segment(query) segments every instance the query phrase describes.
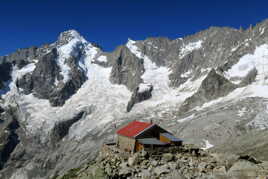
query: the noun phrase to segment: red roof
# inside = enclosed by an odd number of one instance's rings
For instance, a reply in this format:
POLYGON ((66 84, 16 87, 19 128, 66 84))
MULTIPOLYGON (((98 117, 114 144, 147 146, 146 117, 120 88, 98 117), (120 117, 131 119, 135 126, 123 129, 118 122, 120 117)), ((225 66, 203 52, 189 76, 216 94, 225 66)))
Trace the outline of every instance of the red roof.
POLYGON ((122 128, 117 131, 116 133, 119 135, 130 137, 134 137, 141 132, 147 128, 151 127, 154 124, 150 123, 143 122, 137 121, 132 121, 134 122, 130 122, 129 124, 122 128))

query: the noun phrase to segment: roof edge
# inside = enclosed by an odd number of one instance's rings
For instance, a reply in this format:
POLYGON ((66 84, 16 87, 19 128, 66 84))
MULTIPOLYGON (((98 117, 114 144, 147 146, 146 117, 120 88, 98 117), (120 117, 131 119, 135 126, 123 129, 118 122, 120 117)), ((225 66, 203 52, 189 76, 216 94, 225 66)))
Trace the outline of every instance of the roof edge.
POLYGON ((145 131, 153 127, 154 126, 155 126, 157 125, 152 123, 151 125, 144 129, 134 136, 132 137, 135 138, 141 134, 145 131))

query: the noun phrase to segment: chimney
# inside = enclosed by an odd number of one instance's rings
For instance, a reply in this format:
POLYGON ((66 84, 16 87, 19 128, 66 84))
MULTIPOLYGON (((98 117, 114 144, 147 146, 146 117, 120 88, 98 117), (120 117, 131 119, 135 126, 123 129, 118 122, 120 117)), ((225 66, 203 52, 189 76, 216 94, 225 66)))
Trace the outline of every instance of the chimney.
POLYGON ((150 123, 153 124, 153 120, 151 119, 150 118, 150 123))

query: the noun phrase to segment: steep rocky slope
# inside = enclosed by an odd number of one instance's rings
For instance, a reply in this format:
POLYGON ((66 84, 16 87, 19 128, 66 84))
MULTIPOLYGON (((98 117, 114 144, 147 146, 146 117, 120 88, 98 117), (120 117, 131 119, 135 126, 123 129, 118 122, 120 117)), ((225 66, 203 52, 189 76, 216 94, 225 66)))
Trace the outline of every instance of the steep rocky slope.
POLYGON ((268 142, 264 140, 267 135, 268 121, 267 117, 268 79, 268 21, 266 20, 247 30, 241 30, 225 27, 213 27, 190 36, 173 40, 166 38, 150 38, 139 41, 129 39, 127 43, 118 47, 115 51, 110 53, 104 52, 96 45, 87 41, 77 32, 72 30, 61 33, 57 41, 51 44, 19 50, 7 56, 0 57, 0 117, 1 155, 1 178, 47 178, 79 166, 95 157, 100 146, 105 140, 113 140, 115 128, 135 119, 148 121, 152 120, 182 138, 188 143, 193 143, 201 147, 210 147, 214 146, 215 150, 221 150, 236 153, 249 153, 264 160, 268 158, 265 152, 268 142))

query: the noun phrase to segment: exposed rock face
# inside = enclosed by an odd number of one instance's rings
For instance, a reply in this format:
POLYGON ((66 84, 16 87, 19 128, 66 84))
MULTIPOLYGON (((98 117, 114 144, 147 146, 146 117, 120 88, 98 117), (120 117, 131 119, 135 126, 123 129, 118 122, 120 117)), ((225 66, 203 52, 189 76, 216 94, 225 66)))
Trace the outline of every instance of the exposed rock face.
POLYGON ((4 111, 3 107, 0 106, 0 114, 2 114, 5 110, 4 111))
POLYGON ((232 83, 222 76, 216 73, 217 72, 213 69, 212 69, 207 76, 203 81, 197 92, 192 96, 186 99, 184 103, 181 107, 180 110, 182 112, 186 112, 191 109, 197 106, 200 106, 206 102, 210 101, 217 98, 224 96, 228 94, 237 87, 236 85, 232 83))
POLYGON ((143 60, 138 58, 133 54, 131 53, 129 49, 123 46, 117 48, 117 50, 113 53, 111 57, 113 62, 111 75, 110 78, 111 82, 113 83, 126 85, 130 90, 134 90, 138 85, 138 84, 142 82, 141 75, 143 74, 144 70, 143 64, 143 60))
MULTIPOLYGON (((12 153, 20 141, 19 137, 16 131, 19 127, 20 127, 15 115, 15 111, 12 111, 12 109, 8 109, 3 115, 1 111, 0 117, 1 121, 0 146, 0 170, 1 168, 2 170, 6 163, 9 159, 12 153)), ((1 110, 4 111, 4 109, 1 110)))
POLYGON ((71 69, 72 67, 71 74, 71 79, 67 82, 63 84, 64 83, 60 83, 57 87, 51 94, 50 98, 49 99, 52 105, 55 106, 62 106, 65 102, 68 99, 79 89, 86 80, 86 76, 82 71, 77 68, 75 68, 75 61, 72 61, 70 65, 71 69))
POLYGON ((239 58, 236 53, 232 54, 230 47, 240 44, 243 39, 246 38, 245 34, 237 30, 230 28, 224 28, 212 27, 207 30, 203 31, 183 39, 182 45, 180 47, 180 52, 179 57, 181 60, 176 60, 172 66, 173 69, 170 75, 171 83, 172 86, 178 86, 187 80, 183 74, 188 73, 186 72, 191 72, 191 77, 196 78, 202 74, 201 69, 214 68, 224 65, 224 59, 228 59, 229 63, 235 63, 239 58), (190 53, 186 47, 185 49, 183 44, 192 44, 190 53), (198 48, 199 46, 195 43, 197 42, 201 43, 202 47, 198 48), (229 57, 231 53, 232 57, 229 57))
POLYGON ((11 63, 7 62, 2 62, 0 65, 0 81, 3 82, 7 81, 11 78, 10 74, 12 69, 11 70, 12 66, 11 63))
POLYGON ((16 64, 19 69, 26 65, 27 64, 33 59, 35 59, 38 55, 38 48, 36 47, 29 47, 31 48, 19 49, 15 52, 7 56, 0 57, 0 63, 4 62, 2 61, 8 62, 12 64, 16 64))
POLYGON ((55 144, 68 134, 70 128, 73 124, 81 119, 84 114, 84 112, 81 112, 79 113, 71 119, 63 121, 61 121, 55 125, 52 131, 51 136, 51 142, 55 144))
POLYGON ((34 90, 36 95, 41 98, 49 99, 50 94, 51 94, 55 87, 54 83, 56 78, 59 71, 58 67, 57 67, 55 59, 57 58, 57 51, 58 50, 54 49, 52 51, 40 59, 36 65, 36 67, 31 76, 31 79, 27 73, 21 80, 18 80, 17 84, 19 88, 27 87, 25 88, 26 94, 31 91, 34 90))
POLYGON ((7 62, 0 61, 0 90, 4 88, 5 87, 4 82, 6 82, 11 79, 11 75, 12 67, 11 63, 7 62))
MULTIPOLYGON (((64 58, 59 55, 60 52, 54 46, 49 52, 42 56, 40 55, 39 59, 34 70, 31 75, 29 72, 16 81, 16 83, 18 88, 21 88, 26 95, 32 93, 39 98, 44 99, 49 99, 52 106, 62 106, 65 102, 68 99, 80 88, 87 78, 85 72, 78 65, 79 61, 82 57, 81 52, 79 48, 75 55, 71 56, 64 61, 65 65, 68 66, 64 68, 71 68, 69 69, 60 69, 59 62, 59 58, 64 58), (69 78, 65 82, 62 70, 69 70, 69 78)), ((57 45, 66 45, 73 37, 67 32, 60 35, 57 45)))
POLYGON ((159 37, 161 38, 149 38, 143 41, 139 41, 138 40, 137 45, 143 54, 145 54, 158 66, 167 66, 171 64, 170 61, 172 59, 176 58, 176 56, 178 53, 177 49, 181 44, 181 42, 179 42, 173 41, 167 38, 163 38, 159 37))
POLYGON ((258 72, 256 68, 252 68, 254 69, 250 70, 250 72, 243 78, 241 83, 240 86, 245 86, 250 84, 254 82, 256 79, 258 72))
POLYGON ((153 89, 153 86, 149 84, 145 84, 141 83, 134 91, 132 94, 130 101, 128 103, 127 108, 127 112, 129 112, 135 104, 151 98, 153 89))
POLYGON ((56 106, 62 106, 68 98, 72 95, 79 89, 86 79, 85 74, 75 67, 75 59, 70 60, 70 67, 73 67, 71 73, 72 78, 65 83, 61 83, 63 76, 60 75, 60 71, 59 67, 56 62, 58 55, 57 49, 53 48, 52 51, 43 56, 38 62, 35 69, 32 74, 26 74, 20 79, 16 82, 18 88, 22 88, 25 94, 30 94, 32 91, 39 98, 45 99, 49 99, 51 105, 56 106))

